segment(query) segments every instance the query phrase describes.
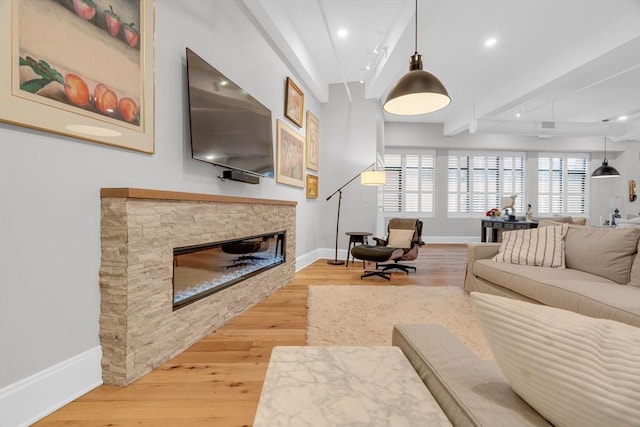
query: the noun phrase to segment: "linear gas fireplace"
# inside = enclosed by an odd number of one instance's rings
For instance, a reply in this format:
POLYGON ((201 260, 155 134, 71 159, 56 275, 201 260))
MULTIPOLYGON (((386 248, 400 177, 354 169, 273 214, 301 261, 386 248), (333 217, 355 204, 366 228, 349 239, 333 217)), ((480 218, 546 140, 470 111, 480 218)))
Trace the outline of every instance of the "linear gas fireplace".
POLYGON ((185 247, 173 248, 173 310, 178 309, 231 286, 285 262, 285 231, 256 235, 243 238, 185 247))

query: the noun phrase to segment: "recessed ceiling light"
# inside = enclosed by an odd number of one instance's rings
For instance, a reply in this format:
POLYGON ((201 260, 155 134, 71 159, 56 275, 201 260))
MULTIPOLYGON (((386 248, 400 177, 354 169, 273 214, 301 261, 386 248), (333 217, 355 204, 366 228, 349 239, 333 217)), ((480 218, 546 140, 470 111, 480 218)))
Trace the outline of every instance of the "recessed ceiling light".
POLYGON ((361 83, 359 84, 364 84, 364 81, 362 80, 358 81, 361 83))
POLYGON ((492 38, 487 39, 484 44, 485 44, 486 47, 492 47, 497 44, 497 39, 492 37, 492 38))
POLYGON ((337 32, 337 36, 340 38, 346 38, 348 34, 348 31, 345 29, 339 29, 337 32))
POLYGON ((371 65, 366 65, 365 69, 368 71, 368 69, 369 71, 371 67, 369 66, 371 65))
POLYGON ((205 158, 209 160, 213 160, 214 159, 214 155, 207 155, 205 158))
POLYGON ((521 117, 521 113, 517 112, 519 113, 516 113, 516 117, 519 118, 521 117))
POLYGON ((627 120, 628 117, 626 116, 621 116, 617 118, 619 119, 617 120, 622 121, 627 120))

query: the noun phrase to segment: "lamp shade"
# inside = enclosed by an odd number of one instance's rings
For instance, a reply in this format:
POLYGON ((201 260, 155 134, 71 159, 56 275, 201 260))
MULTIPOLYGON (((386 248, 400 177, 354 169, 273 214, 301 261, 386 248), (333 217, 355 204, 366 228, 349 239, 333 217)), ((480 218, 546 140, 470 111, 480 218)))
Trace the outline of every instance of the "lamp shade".
POLYGON ((619 177, 620 173, 613 167, 608 165, 608 160, 604 159, 601 166, 594 170, 591 175, 592 178, 606 178, 619 177))
POLYGON ((361 182, 362 185, 373 186, 381 186, 386 184, 386 173, 383 171, 365 171, 360 174, 361 182))
POLYGON ((383 107, 386 112, 398 115, 416 115, 434 112, 442 109, 451 103, 451 100, 446 89, 439 79, 432 74, 421 69, 412 69, 400 79, 396 85, 389 93, 383 107))

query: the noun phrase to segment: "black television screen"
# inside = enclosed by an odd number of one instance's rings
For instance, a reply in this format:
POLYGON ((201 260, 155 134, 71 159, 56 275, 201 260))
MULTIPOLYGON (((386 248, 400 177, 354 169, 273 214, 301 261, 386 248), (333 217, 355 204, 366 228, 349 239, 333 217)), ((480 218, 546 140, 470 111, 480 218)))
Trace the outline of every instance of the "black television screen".
POLYGON ((274 172, 273 140, 271 111, 188 48, 186 54, 192 157, 213 164, 250 173, 255 175, 273 177, 274 172))

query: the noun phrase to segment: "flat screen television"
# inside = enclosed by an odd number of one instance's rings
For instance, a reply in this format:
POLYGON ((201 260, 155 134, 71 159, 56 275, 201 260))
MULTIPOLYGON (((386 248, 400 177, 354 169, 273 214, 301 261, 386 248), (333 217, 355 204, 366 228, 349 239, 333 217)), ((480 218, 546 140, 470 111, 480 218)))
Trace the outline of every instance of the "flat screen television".
POLYGON ((271 111, 187 47, 186 58, 192 158, 256 176, 274 177, 273 135, 272 128, 271 111))

